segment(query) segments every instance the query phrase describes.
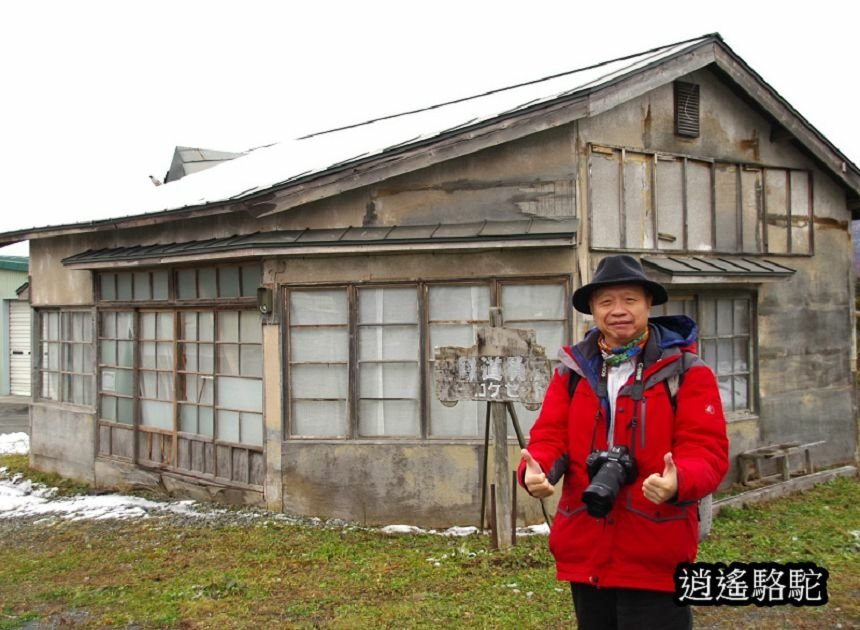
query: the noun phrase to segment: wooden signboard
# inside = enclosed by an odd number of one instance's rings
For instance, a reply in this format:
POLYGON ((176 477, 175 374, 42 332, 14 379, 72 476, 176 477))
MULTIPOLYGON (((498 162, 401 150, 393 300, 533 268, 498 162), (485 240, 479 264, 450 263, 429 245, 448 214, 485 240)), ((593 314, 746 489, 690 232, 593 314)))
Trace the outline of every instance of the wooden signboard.
MULTIPOLYGON (((488 402, 488 417, 492 415, 492 422, 487 424, 484 458, 484 485, 487 478, 487 457, 490 424, 495 438, 494 460, 493 511, 491 516, 495 547, 503 549, 514 544, 515 515, 512 508, 512 490, 507 451, 507 429, 506 416, 509 410, 519 439, 521 434, 511 403, 520 402, 530 409, 539 409, 549 384, 551 368, 543 347, 536 343, 534 330, 502 328, 502 309, 490 308, 490 327, 478 328, 476 344, 471 347, 440 347, 435 350, 434 374, 436 395, 443 405, 452 406, 463 399, 488 402)), ((485 485, 482 489, 482 506, 481 527, 483 523, 485 485)))

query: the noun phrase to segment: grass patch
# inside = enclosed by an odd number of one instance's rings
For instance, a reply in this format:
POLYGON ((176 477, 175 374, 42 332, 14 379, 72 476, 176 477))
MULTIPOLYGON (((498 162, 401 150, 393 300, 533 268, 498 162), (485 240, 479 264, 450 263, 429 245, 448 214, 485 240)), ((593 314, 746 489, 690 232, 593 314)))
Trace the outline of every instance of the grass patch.
MULTIPOLYGON (((428 535, 389 536, 361 528, 317 528, 277 521, 199 526, 157 518, 132 521, 85 521, 19 526, 0 520, 0 630, 22 626, 33 620, 56 623, 65 620, 76 627, 204 628, 265 627, 292 628, 568 628, 573 626, 568 585, 554 580, 554 563, 543 536, 520 538, 517 547, 502 553, 491 551, 486 537, 447 538, 428 535)), ((699 560, 712 562, 811 561, 830 570, 829 605, 822 607, 716 607, 695 609, 697 628, 819 628, 860 626, 860 543, 853 531, 860 530, 860 484, 857 479, 841 478, 799 495, 741 509, 724 509, 714 523, 712 535, 701 547, 699 560)), ((11 467, 4 455, 0 465, 11 467)))

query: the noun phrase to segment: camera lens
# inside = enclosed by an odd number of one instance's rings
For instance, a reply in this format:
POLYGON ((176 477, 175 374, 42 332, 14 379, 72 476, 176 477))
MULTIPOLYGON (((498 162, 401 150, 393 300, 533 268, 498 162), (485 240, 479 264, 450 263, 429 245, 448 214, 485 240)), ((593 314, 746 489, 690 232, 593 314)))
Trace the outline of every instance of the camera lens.
POLYGON ((625 475, 622 465, 611 460, 606 462, 594 476, 591 482, 583 492, 582 499, 586 505, 588 513, 592 516, 600 518, 606 516, 612 508, 625 475))

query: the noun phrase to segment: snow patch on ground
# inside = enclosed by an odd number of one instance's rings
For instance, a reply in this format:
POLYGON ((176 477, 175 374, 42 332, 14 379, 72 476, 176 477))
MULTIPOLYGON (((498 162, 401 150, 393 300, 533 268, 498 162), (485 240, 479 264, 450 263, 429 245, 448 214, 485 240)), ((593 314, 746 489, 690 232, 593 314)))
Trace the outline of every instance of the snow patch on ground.
POLYGON ((25 454, 29 453, 29 437, 26 433, 20 432, 21 433, 0 434, 0 454, 25 454))

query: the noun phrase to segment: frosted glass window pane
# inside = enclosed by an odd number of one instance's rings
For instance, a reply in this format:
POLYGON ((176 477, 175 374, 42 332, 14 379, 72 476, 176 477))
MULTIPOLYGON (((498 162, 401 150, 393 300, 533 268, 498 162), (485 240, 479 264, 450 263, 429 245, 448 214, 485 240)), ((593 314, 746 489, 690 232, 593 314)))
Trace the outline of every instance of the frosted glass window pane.
POLYGON ((219 406, 252 411, 262 411, 262 382, 257 379, 238 378, 221 376, 217 378, 216 386, 219 406))
POLYGON ((240 338, 243 343, 262 343, 262 337, 261 318, 257 310, 252 311, 243 311, 239 313, 240 321, 240 338))
POLYGON ((178 292, 178 297, 181 299, 191 299, 196 298, 196 271, 193 269, 182 269, 177 272, 178 292))
POLYGON ((721 251, 739 251, 737 223, 738 214, 737 179, 737 165, 718 164, 715 168, 716 215, 716 248, 721 251))
POLYGON ((116 421, 117 415, 117 399, 109 396, 101 396, 100 415, 101 418, 107 420, 116 421))
POLYGON ((174 326, 174 315, 170 312, 161 312, 157 314, 158 322, 158 338, 163 340, 166 339, 173 339, 175 335, 174 326))
POLYGON ((104 273, 100 275, 100 295, 102 300, 116 300, 115 274, 104 273))
POLYGON ((59 340, 59 313, 43 313, 41 317, 42 327, 42 340, 59 340))
POLYGON ((345 328, 325 328, 309 329, 291 329, 291 357, 294 362, 347 362, 349 353, 349 342, 348 333, 345 328))
POLYGON ((701 302, 701 308, 702 314, 700 323, 701 329, 701 334, 704 336, 713 336, 716 334, 717 326, 717 310, 716 301, 711 299, 703 299, 701 302))
POLYGON ((116 313, 110 312, 105 313, 101 313, 100 321, 101 323, 100 336, 108 338, 116 338, 116 313))
POLYGON ((312 401, 298 400, 293 402, 291 411, 292 435, 307 437, 342 437, 347 435, 346 418, 346 401, 312 401))
POLYGON ((243 297, 255 297, 257 288, 261 283, 261 269, 259 265, 251 265, 241 267, 241 275, 242 289, 241 293, 243 297))
POLYGON ((398 364, 362 364, 360 370, 360 397, 365 398, 419 398, 419 377, 417 364, 396 363, 398 364))
POLYGON ((219 297, 239 297, 239 269, 235 267, 228 267, 218 269, 219 281, 219 297))
POLYGON ((712 214, 711 205, 711 168, 709 164, 689 160, 687 166, 687 193, 688 215, 688 249, 696 251, 711 251, 711 218, 712 214))
POLYGON ((747 338, 738 338, 734 340, 734 362, 733 371, 736 373, 741 373, 748 372, 749 368, 748 360, 749 342, 747 338))
POLYGON ((505 321, 533 319, 564 319, 569 307, 565 298, 565 291, 562 285, 541 284, 537 285, 502 285, 502 306, 505 321))
POLYGON ((157 350, 158 354, 157 361, 157 365, 159 369, 173 369, 173 347, 172 343, 157 343, 157 350))
POLYGON ((734 410, 733 399, 732 395, 733 393, 732 377, 727 376, 718 378, 718 386, 720 393, 722 403, 725 411, 729 411, 734 410))
POLYGON ((378 436, 416 436, 420 434, 418 407, 417 401, 405 400, 387 400, 383 401, 371 400, 361 400, 359 412, 359 432, 361 436, 369 437, 378 436))
POLYGON ((165 271, 152 272, 153 294, 153 299, 158 300, 167 300, 169 296, 168 287, 168 273, 165 271))
POLYGON ((117 273, 117 299, 123 301, 130 301, 132 298, 132 277, 131 273, 124 273, 117 273))
POLYGON ((214 372, 214 344, 199 344, 198 346, 199 372, 210 374, 214 372))
POLYGON ((41 394, 44 399, 56 400, 58 395, 59 375, 56 373, 42 373, 42 385, 41 394))
POLYGON ((59 350, 60 346, 56 343, 45 344, 45 351, 48 355, 43 360, 43 366, 50 370, 54 371, 59 370, 59 358, 60 354, 59 350))
POLYGON ((185 364, 181 366, 181 369, 194 372, 198 371, 197 348, 197 344, 180 344, 180 348, 182 355, 182 360, 185 364))
POLYGON ((348 376, 346 366, 304 365, 293 365, 291 369, 291 394, 293 398, 321 398, 346 399, 348 391, 348 376))
POLYGON ((217 297, 217 287, 216 272, 215 268, 204 268, 198 270, 198 286, 199 298, 204 299, 214 298, 217 297))
POLYGON ((397 326, 372 326, 362 327, 359 332, 359 360, 418 360, 418 331, 416 326, 397 326))
POLYGON ((139 378, 140 392, 140 396, 147 398, 157 398, 157 377, 155 372, 141 372, 139 378))
POLYGON ((104 340, 100 342, 100 347, 101 363, 112 365, 116 365, 117 361, 117 349, 115 341, 106 341, 104 340))
POLYGON ((214 410, 208 407, 198 407, 198 431, 201 435, 205 435, 210 437, 214 437, 214 410))
POLYGON ((733 380, 734 405, 733 410, 750 409, 749 396, 748 378, 745 376, 735 376, 733 380))
POLYGON ((116 336, 120 339, 130 340, 134 338, 134 317, 133 313, 127 312, 121 312, 116 314, 117 330, 116 336))
POLYGON ((746 300, 734 300, 734 332, 737 334, 749 334, 749 321, 750 311, 749 302, 746 300))
POLYGON ((248 376, 262 377, 263 367, 262 346, 258 345, 242 345, 240 349, 241 361, 241 375, 248 376))
POLYGON ((565 344, 564 327, 562 323, 552 322, 518 321, 509 323, 510 327, 521 329, 530 329, 535 331, 537 343, 544 347, 547 357, 555 357, 556 351, 565 344))
POLYGON ((490 294, 488 286, 470 286, 432 286, 429 290, 429 299, 430 321, 488 321, 490 304, 490 294))
POLYGON ((133 367, 134 363, 134 343, 131 341, 121 341, 117 343, 117 365, 124 367, 133 367))
POLYGON ((431 395, 431 413, 430 434, 436 437, 449 436, 466 436, 470 437, 483 436, 486 410, 486 404, 478 401, 459 401, 455 407, 445 407, 435 397, 431 395))
POLYGON ((201 312, 199 315, 198 319, 199 341, 214 341, 214 313, 210 312, 201 312))
POLYGON ((717 306, 717 330, 719 335, 730 335, 733 331, 733 304, 731 300, 723 299, 716 300, 717 306))
POLYGON ((256 414, 242 413, 240 416, 240 427, 241 443, 246 444, 259 445, 263 445, 263 426, 262 415, 256 414))
POLYGON ((236 344, 218 344, 218 372, 221 374, 240 375, 239 364, 239 346, 236 344))
POLYGON ((715 368, 716 374, 729 374, 732 370, 732 339, 717 339, 717 359, 715 368))
POLYGON ((475 326, 471 325, 446 325, 436 324, 431 326, 430 331, 430 337, 431 351, 437 347, 455 346, 464 347, 468 347, 476 344, 476 335, 475 326))
POLYGON ((173 430, 173 407, 172 403, 148 400, 141 400, 142 425, 168 430, 173 430))
MULTIPOLYGON (((113 370, 114 374, 114 389, 112 390, 119 394, 122 394, 132 396, 134 392, 134 374, 133 370, 124 370, 119 369, 113 370)), ((103 386, 104 384, 104 376, 103 378, 103 386)))
POLYGON ((156 365, 156 344, 153 342, 143 342, 139 344, 141 355, 141 367, 149 369, 155 369, 156 365))
POLYGON ((220 410, 217 413, 217 440, 222 441, 239 443, 239 412, 220 410))
POLYGON ((181 335, 184 340, 194 341, 198 339, 198 328, 197 326, 198 312, 180 312, 181 324, 181 335))
POLYGON ((143 313, 140 315, 141 321, 141 338, 151 340, 156 338, 156 313, 143 313))
POLYGON ((133 300, 151 300, 150 274, 147 272, 135 272, 133 275, 133 300))
POLYGON ((319 324, 347 324, 347 296, 345 290, 321 290, 319 291, 291 291, 290 296, 290 320, 292 325, 319 324))
POLYGON ((619 165, 620 153, 613 151, 611 155, 605 155, 598 153, 591 153, 590 161, 591 225, 594 246, 601 247, 620 247, 620 241, 620 170, 619 165))
POLYGON ((192 405, 180 405, 180 432, 197 433, 198 422, 197 421, 197 407, 192 405))
POLYGON ((702 359, 715 370, 717 366, 716 347, 716 340, 700 340, 700 348, 702 359))
POLYGON ((418 316, 417 311, 417 292, 415 288, 376 288, 372 289, 360 289, 359 294, 359 314, 361 323, 417 323, 418 316))
POLYGON ((174 383, 173 374, 171 373, 160 372, 158 375, 158 398, 162 400, 173 400, 174 396, 174 383))
POLYGON ((224 342, 239 342, 239 318, 237 312, 222 312, 218 314, 218 340, 224 342))
POLYGON ((133 424, 134 420, 134 402, 132 399, 124 398, 117 398, 117 421, 126 424, 133 424))
POLYGON ((683 163, 679 160, 666 160, 658 159, 656 163, 657 167, 656 191, 658 239, 657 243, 658 249, 680 249, 684 248, 683 211, 683 163), (659 238, 660 234, 664 238, 659 238))

